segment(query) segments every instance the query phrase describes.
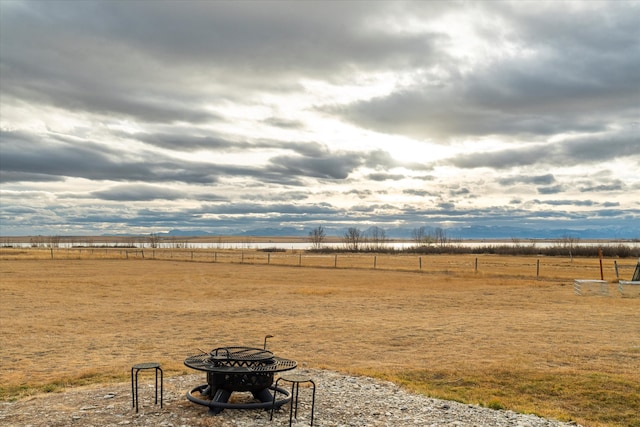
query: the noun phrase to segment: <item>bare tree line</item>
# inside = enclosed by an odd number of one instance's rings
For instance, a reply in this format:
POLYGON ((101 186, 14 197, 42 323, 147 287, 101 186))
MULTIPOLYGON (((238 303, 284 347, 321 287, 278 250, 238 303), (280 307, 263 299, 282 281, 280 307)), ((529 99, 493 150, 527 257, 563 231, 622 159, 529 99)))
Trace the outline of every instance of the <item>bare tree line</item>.
MULTIPOLYGON (((379 227, 371 227, 366 232, 356 227, 351 227, 346 230, 342 237, 343 248, 335 249, 325 248, 326 233, 323 227, 319 226, 309 232, 309 240, 312 245, 312 250, 333 252, 344 250, 351 252, 385 252, 440 253, 463 254, 463 253, 519 255, 578 256, 597 256, 598 248, 591 245, 581 245, 578 237, 567 235, 555 240, 555 244, 550 247, 538 247, 535 242, 524 243, 521 239, 512 238, 513 245, 488 245, 471 248, 450 237, 445 229, 438 227, 434 228, 423 226, 412 229, 412 241, 416 244, 410 248, 398 250, 386 245, 391 241, 387 237, 385 230, 379 227)), ((609 244, 600 246, 604 256, 635 257, 640 256, 640 249, 624 244, 609 244)))
MULTIPOLYGON (((385 249, 390 240, 387 236, 386 232, 382 227, 374 226, 369 228, 366 232, 356 227, 349 227, 342 236, 342 241, 345 250, 353 252, 364 251, 379 251, 385 249)), ((453 241, 442 228, 435 228, 432 233, 429 228, 423 226, 412 230, 412 238, 416 245, 416 247, 437 245, 441 247, 445 247, 453 241)), ((323 249, 327 237, 324 229, 321 225, 309 231, 308 238, 313 250, 318 250, 323 249)))

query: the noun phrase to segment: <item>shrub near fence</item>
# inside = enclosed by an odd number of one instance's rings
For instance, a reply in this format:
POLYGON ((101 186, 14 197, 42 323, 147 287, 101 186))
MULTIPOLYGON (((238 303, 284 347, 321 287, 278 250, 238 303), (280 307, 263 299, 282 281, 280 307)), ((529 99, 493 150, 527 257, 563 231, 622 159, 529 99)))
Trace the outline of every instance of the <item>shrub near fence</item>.
MULTIPOLYGON (((31 259, 36 260, 59 259, 123 259, 147 261, 170 261, 274 265, 300 267, 393 270, 423 273, 484 274, 531 278, 536 277, 548 279, 570 280, 579 279, 600 279, 600 266, 597 256, 588 258, 581 257, 509 256, 493 254, 457 254, 361 253, 344 252, 336 253, 321 253, 313 251, 286 251, 268 252, 253 250, 166 249, 119 249, 111 248, 89 249, 13 249, 1 248, 0 259, 31 259)), ((605 280, 617 281, 618 276, 623 279, 632 274, 636 259, 609 259, 605 257, 603 264, 605 280)))
POLYGON ((402 251, 406 253, 439 254, 489 254, 512 255, 516 256, 529 255, 572 257, 594 257, 598 256, 598 250, 602 249, 604 256, 625 258, 630 257, 640 257, 640 247, 621 244, 608 244, 600 246, 588 245, 577 245, 571 246, 560 244, 549 246, 536 246, 535 244, 523 245, 490 245, 474 247, 463 245, 450 244, 443 246, 425 246, 410 248, 402 251))

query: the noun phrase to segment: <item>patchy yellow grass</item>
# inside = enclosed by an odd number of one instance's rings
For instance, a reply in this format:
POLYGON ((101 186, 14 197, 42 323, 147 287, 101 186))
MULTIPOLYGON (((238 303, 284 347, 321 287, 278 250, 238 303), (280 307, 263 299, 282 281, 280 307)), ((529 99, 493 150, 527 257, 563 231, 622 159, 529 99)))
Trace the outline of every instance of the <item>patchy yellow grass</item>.
POLYGON ((338 256, 338 261, 361 269, 333 268, 334 256, 329 256, 327 265, 311 267, 296 254, 290 264, 266 263, 266 253, 253 253, 255 263, 242 263, 240 257, 231 262, 188 262, 191 256, 157 259, 148 256, 125 259, 46 259, 24 259, 0 253, 0 391, 5 399, 36 388, 50 391, 72 384, 116 379, 127 380, 131 364, 151 360, 160 362, 168 374, 188 371, 183 364, 185 356, 224 345, 262 345, 265 334, 275 335, 268 342, 273 352, 311 366, 388 378, 430 395, 535 413, 594 426, 637 426, 640 389, 640 299, 619 297, 612 282, 609 296, 575 296, 572 285, 573 278, 599 278, 598 260, 545 259, 536 279, 537 258, 487 256, 479 257, 479 269, 475 273, 475 256, 422 256, 422 272, 416 267, 418 256, 378 257, 373 270, 373 256, 338 256))

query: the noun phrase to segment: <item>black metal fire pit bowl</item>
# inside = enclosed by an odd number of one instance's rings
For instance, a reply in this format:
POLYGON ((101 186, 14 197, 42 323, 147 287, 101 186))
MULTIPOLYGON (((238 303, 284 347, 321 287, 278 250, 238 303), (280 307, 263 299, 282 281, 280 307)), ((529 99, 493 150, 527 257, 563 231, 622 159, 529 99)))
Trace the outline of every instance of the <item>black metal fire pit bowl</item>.
POLYGON ((204 353, 188 357, 184 362, 185 366, 207 373, 207 384, 198 386, 187 392, 187 399, 195 403, 209 407, 210 411, 215 414, 219 413, 224 409, 270 409, 274 406, 279 407, 291 401, 291 393, 285 389, 274 386, 274 375, 279 372, 295 369, 297 365, 295 361, 278 357, 268 350, 259 348, 235 346, 217 348, 208 353, 204 353), (228 402, 233 392, 250 392, 256 400, 244 403, 228 402), (274 401, 273 391, 277 397, 280 392, 283 397, 274 401), (193 396, 197 392, 200 397, 193 396))

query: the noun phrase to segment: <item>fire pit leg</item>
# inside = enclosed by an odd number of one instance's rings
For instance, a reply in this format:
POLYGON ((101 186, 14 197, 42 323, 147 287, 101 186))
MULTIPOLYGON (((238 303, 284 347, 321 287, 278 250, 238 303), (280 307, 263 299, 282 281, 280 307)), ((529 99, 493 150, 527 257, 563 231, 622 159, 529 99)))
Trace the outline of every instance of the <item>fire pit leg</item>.
POLYGON ((216 407, 210 406, 208 412, 209 415, 216 415, 220 414, 223 410, 223 408, 216 407))
POLYGON ((273 400, 273 396, 270 392, 268 388, 263 389, 258 391, 255 391, 252 393, 254 397, 258 400, 262 402, 272 402, 273 400))
POLYGON ((225 403, 228 402, 232 392, 227 390, 221 389, 217 389, 212 399, 213 401, 217 402, 221 402, 225 403))
MULTIPOLYGON (((211 402, 226 404, 231 396, 232 392, 221 388, 218 388, 212 398, 211 402)), ((210 406, 209 412, 214 414, 218 414, 223 411, 223 407, 215 406, 210 406)))

